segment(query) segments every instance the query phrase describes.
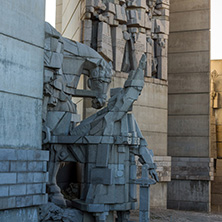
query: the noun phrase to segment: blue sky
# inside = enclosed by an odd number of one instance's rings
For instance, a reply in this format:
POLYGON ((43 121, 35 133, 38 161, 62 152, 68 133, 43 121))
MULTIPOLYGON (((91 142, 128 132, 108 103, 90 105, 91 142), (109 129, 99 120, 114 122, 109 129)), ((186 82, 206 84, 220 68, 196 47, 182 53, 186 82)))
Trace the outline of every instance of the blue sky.
MULTIPOLYGON (((222 59, 222 25, 221 27, 222 21, 222 0, 211 0, 211 59, 222 59)), ((46 0, 46 20, 54 26, 55 26, 55 10, 56 0, 46 0)))

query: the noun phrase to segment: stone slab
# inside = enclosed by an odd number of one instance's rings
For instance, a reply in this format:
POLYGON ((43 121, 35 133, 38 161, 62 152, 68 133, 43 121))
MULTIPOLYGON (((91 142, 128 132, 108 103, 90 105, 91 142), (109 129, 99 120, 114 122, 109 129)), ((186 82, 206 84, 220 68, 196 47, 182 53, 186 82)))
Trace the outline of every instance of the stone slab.
POLYGON ((209 79, 209 72, 206 72, 202 73, 189 73, 181 74, 183 73, 177 74, 170 74, 168 79, 169 81, 169 86, 168 91, 169 89, 169 94, 174 93, 200 93, 205 92, 209 93, 209 86, 210 88, 209 79))
POLYGON ((195 204, 199 202, 204 202, 209 203, 209 198, 210 182, 208 181, 200 181, 180 180, 172 180, 172 181, 168 183, 168 190, 167 199, 170 201, 189 201, 194 203, 192 204, 195 204))
POLYGON ((174 201, 168 200, 167 203, 167 208, 170 209, 178 210, 189 211, 207 212, 211 211, 210 210, 210 204, 205 202, 200 202, 184 201, 174 201))
POLYGON ((150 206, 153 207, 157 207, 166 208, 167 206, 167 183, 158 183, 154 185, 151 185, 150 190, 150 206))
POLYGON ((209 72, 210 68, 210 52, 191 52, 187 53, 177 53, 169 54, 169 63, 168 68, 169 66, 168 72, 170 73, 169 76, 172 73, 198 73, 209 72))
POLYGON ((42 124, 42 101, 38 99, 29 98, 27 97, 4 93, 0 93, 1 98, 0 103, 0 109, 2 110, 0 114, 0 120, 1 124, 0 129, 0 147, 3 148, 7 147, 8 148, 34 148, 41 149, 42 124))
POLYGON ((168 111, 170 115, 208 115, 210 110, 209 105, 209 94, 183 94, 177 95, 179 94, 174 95, 173 94, 169 95, 169 103, 168 101, 169 107, 168 111))
POLYGON ((148 148, 153 150, 155 156, 163 156, 167 155, 167 133, 154 132, 146 131, 142 131, 142 133, 148 143, 148 148))
POLYGON ((173 156, 195 157, 197 156, 202 157, 209 157, 209 137, 188 137, 190 136, 185 137, 181 137, 177 136, 178 137, 172 136, 174 137, 169 136, 168 139, 168 155, 173 156))
POLYGON ((170 32, 190 31, 193 30, 203 30, 205 29, 209 31, 210 27, 210 12, 208 8, 207 10, 187 11, 180 12, 170 14, 170 22, 171 20, 170 27, 170 32))
POLYGON ((210 45, 209 41, 210 37, 210 33, 209 30, 203 30, 199 31, 194 31, 178 32, 172 33, 170 34, 169 43, 169 53, 184 52, 206 51, 208 51, 210 50, 210 45))
POLYGON ((38 208, 23 208, 21 209, 16 209, 10 210, 0 211, 0 214, 1 222, 9 222, 9 214, 10 216, 10 221, 15 221, 19 222, 26 221, 38 222, 38 208))
POLYGON ((190 0, 171 0, 170 3, 170 8, 171 12, 189 11, 193 11, 197 10, 208 9, 210 8, 210 5, 209 0, 194 0, 196 1, 190 0))
POLYGON ((168 135, 171 136, 198 136, 204 136, 208 137, 209 135, 209 117, 208 115, 204 115, 188 116, 182 115, 180 116, 169 116, 168 121, 169 122, 168 127, 168 135))
POLYGON ((167 131, 167 109, 161 109, 153 108, 142 106, 136 106, 136 104, 133 108, 133 113, 139 125, 140 129, 140 130, 144 131, 157 132, 166 133, 167 131))
POLYGON ((135 104, 140 105, 153 107, 167 109, 167 99, 168 101, 167 94, 167 90, 168 92, 167 86, 154 84, 150 83, 145 83, 141 96, 138 99, 135 104))
POLYGON ((7 92, 14 93, 21 95, 31 96, 37 98, 42 98, 43 84, 43 50, 39 48, 34 46, 8 37, 3 35, 0 35, 0 70, 0 89, 7 92))
POLYGON ((1 1, 0 14, 0 33, 10 36, 29 43, 34 44, 40 47, 44 47, 44 30, 45 4, 44 0, 33 1, 25 0, 21 1, 13 0, 11 1, 1 1))

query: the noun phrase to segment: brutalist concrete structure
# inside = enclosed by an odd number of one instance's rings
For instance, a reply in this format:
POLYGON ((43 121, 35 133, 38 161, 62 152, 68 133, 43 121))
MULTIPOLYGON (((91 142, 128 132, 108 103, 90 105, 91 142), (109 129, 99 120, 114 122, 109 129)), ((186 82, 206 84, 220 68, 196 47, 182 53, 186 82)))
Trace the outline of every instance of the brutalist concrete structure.
MULTIPOLYGON (((58 31, 68 38, 82 42, 89 45, 95 49, 108 61, 112 61, 114 65, 114 75, 110 88, 122 87, 127 77, 127 67, 122 66, 123 62, 129 61, 130 59, 136 62, 139 60, 142 53, 147 53, 147 61, 149 70, 146 70, 144 88, 141 95, 134 106, 133 112, 137 120, 142 133, 148 142, 148 147, 154 151, 154 159, 157 165, 157 170, 160 182, 151 188, 151 206, 157 206, 166 208, 167 202, 167 182, 170 181, 171 159, 167 154, 167 102, 168 94, 167 65, 167 52, 169 25, 169 1, 73 1, 57 1, 57 13, 56 26, 58 31), (127 54, 127 47, 135 47, 135 59, 130 58, 131 55, 127 54), (157 63, 159 68, 157 70, 157 63)), ((90 106, 90 101, 85 100, 83 106, 83 116, 88 117, 94 112, 90 106)), ((80 110, 82 105, 80 104, 80 110)))
POLYGON ((169 82, 168 93, 169 91, 168 104, 168 155, 172 157, 172 174, 171 181, 168 185, 168 196, 167 198, 168 208, 185 210, 210 211, 211 205, 211 182, 213 179, 213 162, 210 145, 210 0, 199 0, 195 1, 185 0, 171 0, 170 17, 169 56, 168 70, 169 82))
POLYGON ((38 206, 47 202, 46 185, 48 178, 47 167, 47 163, 49 156, 48 151, 43 151, 41 142, 42 126, 43 71, 44 41, 44 18, 45 0, 33 1, 22 0, 20 1, 1 1, 0 14, 0 74, 1 78, 0 89, 0 106, 1 108, 0 121, 0 215, 1 221, 38 221, 38 206))

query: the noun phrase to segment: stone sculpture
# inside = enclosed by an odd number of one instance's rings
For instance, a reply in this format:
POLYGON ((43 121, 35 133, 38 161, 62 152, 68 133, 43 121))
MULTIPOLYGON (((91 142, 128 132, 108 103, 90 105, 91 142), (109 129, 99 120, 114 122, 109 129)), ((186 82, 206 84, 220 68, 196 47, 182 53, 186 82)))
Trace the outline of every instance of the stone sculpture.
POLYGON ((112 74, 112 68, 111 63, 108 64, 98 53, 89 47, 80 43, 72 41, 62 37, 52 26, 46 23, 45 28, 45 59, 44 64, 45 68, 44 73, 44 88, 43 111, 43 143, 45 148, 50 150, 49 173, 49 183, 48 187, 49 193, 49 199, 54 202, 64 205, 66 205, 60 192, 60 188, 56 185, 55 177, 58 171, 60 165, 58 161, 64 159, 59 156, 57 150, 59 149, 63 149, 63 146, 55 144, 51 145, 47 144, 50 140, 51 136, 66 135, 70 135, 71 131, 79 121, 79 117, 76 110, 76 106, 72 101, 72 96, 76 96, 89 97, 93 98, 92 102, 92 106, 98 109, 105 105, 106 95, 112 74), (78 90, 77 87, 80 77, 82 73, 89 77, 88 84, 92 91, 86 90, 78 90))
POLYGON ((144 70, 146 69, 147 57, 143 55, 136 70, 131 70, 123 88, 111 89, 111 96, 106 107, 84 120, 76 127, 78 121, 75 104, 71 100, 72 96, 81 96, 93 98, 92 106, 96 108, 101 108, 105 103, 108 86, 111 80, 112 68, 100 55, 89 47, 69 40, 64 38, 48 24, 46 24, 45 69, 44 100, 43 131, 43 142, 45 149, 50 149, 50 160, 48 168, 49 174, 49 182, 48 186, 49 200, 57 205, 66 206, 66 202, 56 182, 56 176, 61 162, 72 161, 84 164, 83 170, 80 199, 72 200, 70 204, 74 207, 84 212, 87 212, 94 216, 96 222, 104 222, 113 220, 113 211, 117 212, 118 222, 127 222, 129 218, 129 210, 137 208, 137 199, 136 184, 140 184, 141 188, 141 197, 146 196, 147 198, 141 198, 140 211, 140 221, 145 222, 149 220, 149 186, 157 181, 156 167, 152 157, 152 151, 147 148, 147 144, 143 136, 131 111, 133 104, 137 99, 141 92, 144 84, 144 70), (89 77, 88 84, 91 91, 83 90, 76 90, 78 82, 81 72, 89 77), (135 159, 136 155, 143 166, 142 178, 136 179, 136 173, 137 167, 135 159))
POLYGON ((136 70, 140 57, 145 53, 147 57, 147 66, 144 75, 161 79, 167 79, 167 49, 169 30, 169 0, 132 0, 124 1, 102 0, 88 0, 86 3, 86 14, 84 22, 84 43, 90 46, 99 52, 104 57, 108 60, 113 62, 115 71, 129 72, 131 70, 136 70))

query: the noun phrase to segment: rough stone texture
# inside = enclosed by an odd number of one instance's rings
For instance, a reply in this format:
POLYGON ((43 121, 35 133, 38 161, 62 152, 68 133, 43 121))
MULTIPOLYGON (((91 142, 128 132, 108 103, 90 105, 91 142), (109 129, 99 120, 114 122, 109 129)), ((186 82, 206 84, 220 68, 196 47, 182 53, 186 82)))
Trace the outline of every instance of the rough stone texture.
POLYGON ((210 69, 210 48, 209 44, 210 40, 210 18, 210 0, 199 0, 195 1, 187 0, 171 0, 170 16, 169 53, 169 96, 168 105, 169 109, 168 118, 168 155, 172 156, 172 180, 169 184, 168 189, 168 198, 167 203, 169 208, 184 210, 189 210, 210 211, 210 180, 213 180, 213 163, 209 161, 210 155, 210 103, 209 97, 210 89, 210 77, 209 73, 210 69), (202 163, 203 159, 208 160, 208 163, 202 163))
MULTIPOLYGON (((113 51, 113 62, 115 73, 111 84, 111 88, 122 87, 127 77, 127 73, 119 72, 122 68, 123 55, 126 46, 127 38, 135 32, 140 33, 136 50, 139 52, 146 50, 147 51, 147 55, 149 67, 147 67, 147 77, 145 77, 145 84, 142 94, 136 103, 137 107, 133 112, 136 113, 140 108, 144 110, 143 115, 144 118, 140 117, 138 123, 140 127, 143 126, 142 133, 148 142, 149 148, 153 150, 155 155, 163 156, 167 154, 167 109, 168 103, 167 94, 168 82, 157 78, 162 78, 159 76, 156 78, 150 78, 152 75, 152 54, 156 53, 158 56, 162 55, 163 60, 158 59, 163 65, 164 77, 161 79, 165 79, 169 78, 166 76, 167 68, 164 64, 166 62, 167 50, 167 35, 162 32, 168 32, 168 24, 163 22, 165 21, 169 15, 169 1, 163 1, 166 3, 162 4, 162 1, 158 1, 158 6, 152 6, 153 3, 150 1, 149 10, 146 14, 149 14, 150 18, 146 17, 144 19, 140 17, 144 12, 143 6, 138 8, 139 1, 135 1, 130 14, 126 15, 125 5, 126 1, 113 2, 108 5, 107 2, 105 11, 103 14, 104 6, 101 1, 97 1, 96 8, 93 1, 87 1, 85 19, 84 23, 82 26, 84 36, 80 37, 77 27, 81 27, 79 18, 83 18, 84 13, 81 14, 81 8, 84 12, 83 6, 85 1, 75 1, 76 7, 73 8, 72 12, 62 15, 61 11, 65 12, 69 4, 73 4, 72 1, 57 1, 57 10, 58 8, 57 19, 58 23, 56 26, 58 30, 61 30, 61 24, 67 15, 66 21, 70 22, 63 25, 64 29, 61 32, 71 39, 75 34, 75 40, 82 41, 86 44, 96 48, 94 37, 90 35, 91 29, 91 23, 88 21, 94 21, 101 6, 102 9, 99 15, 99 20, 106 23, 111 27, 113 51), (151 36, 151 32, 154 32, 154 28, 157 34, 153 39, 148 41, 146 49, 140 42, 144 42, 143 34, 147 32, 147 36, 151 36), (156 118, 150 122, 151 117, 155 112, 159 112, 159 118, 164 121, 161 122, 156 118), (132 20, 129 21, 132 27, 127 34, 126 24, 127 16, 132 20), (162 18, 163 20, 156 23, 151 21, 153 14, 157 14, 154 18, 162 18), (158 49, 155 53, 153 48, 154 44, 158 45, 158 49), (72 23, 72 16, 76 16, 76 21, 72 23), (158 16, 158 14, 161 10, 162 16, 158 16), (116 10, 112 5, 114 3, 116 6, 116 10), (136 28, 141 25, 140 29, 136 28), (163 27, 165 23, 167 27, 163 27), (68 32, 70 36, 66 35, 68 32), (156 38, 159 36, 161 39, 156 38), (141 11, 141 14, 137 13, 141 11)), ((84 100, 84 115, 85 119, 96 112, 91 107, 90 109, 91 104, 89 100, 84 100)), ((163 192, 161 193, 166 196, 165 183, 164 186, 160 186, 163 192)), ((146 1, 143 1, 142 5, 146 5, 146 1)), ((96 30, 96 21, 94 25, 95 26, 94 31, 96 30)), ((160 200, 159 205, 163 206, 160 200)), ((166 206, 166 202, 164 202, 165 208, 166 206)), ((138 58, 140 57, 138 53, 138 58)))
POLYGON ((39 220, 42 222, 58 221, 75 222, 82 222, 83 220, 83 216, 82 212, 76 209, 72 208, 66 208, 64 209, 59 207, 52 203, 48 203, 43 205, 42 205, 39 210, 40 211, 39 216, 39 220))
POLYGON ((1 80, 0 87, 0 106, 1 110, 0 119, 0 164, 1 168, 0 173, 1 182, 0 189, 0 215, 1 221, 29 221, 38 222, 38 212, 37 207, 33 207, 47 202, 47 197, 45 187, 48 179, 46 169, 46 163, 49 153, 41 150, 42 129, 42 102, 43 70, 44 20, 45 0, 33 1, 24 0, 18 1, 13 0, 11 1, 2 1, 0 9, 0 24, 1 28, 0 35, 0 76, 1 80), (31 184, 39 184, 41 188, 38 193, 29 195, 27 186, 31 184), (29 169, 31 164, 35 164, 36 168, 29 169))
POLYGON ((0 214, 1 222, 17 221, 18 222, 28 222, 32 221, 33 222, 37 222, 39 221, 38 210, 37 208, 22 208, 20 209, 14 209, 10 210, 0 211, 0 214))
POLYGON ((0 199, 2 203, 0 209, 27 207, 43 204, 47 202, 47 197, 45 189, 48 179, 48 175, 46 166, 49 155, 48 151, 34 150, 5 149, 1 149, 0 160, 1 171, 0 174, 0 199))

